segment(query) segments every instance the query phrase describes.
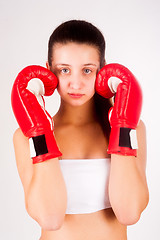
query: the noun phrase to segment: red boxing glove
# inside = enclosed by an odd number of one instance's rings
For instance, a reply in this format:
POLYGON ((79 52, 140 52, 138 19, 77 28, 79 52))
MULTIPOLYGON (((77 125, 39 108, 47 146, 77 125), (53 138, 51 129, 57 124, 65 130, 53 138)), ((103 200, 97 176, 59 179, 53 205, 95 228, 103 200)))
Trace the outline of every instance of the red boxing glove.
POLYGON ((111 131, 109 140, 108 153, 111 154, 116 154, 136 156, 137 152, 138 144, 137 146, 136 128, 138 124, 140 117, 142 105, 142 92, 138 82, 133 74, 125 67, 119 64, 108 64, 101 69, 98 74, 96 79, 95 88, 97 93, 106 98, 115 97, 114 106, 110 109, 109 114, 109 119, 111 127, 111 131))
POLYGON ((19 73, 13 85, 11 98, 13 110, 18 123, 21 129, 25 136, 29 138, 31 148, 31 152, 33 152, 34 156, 31 156, 34 164, 45 161, 52 158, 55 158, 62 155, 57 146, 54 135, 53 128, 53 121, 51 117, 44 107, 44 101, 42 95, 48 96, 53 94, 54 91, 58 84, 58 80, 54 74, 50 71, 44 67, 32 65, 25 68, 19 73))

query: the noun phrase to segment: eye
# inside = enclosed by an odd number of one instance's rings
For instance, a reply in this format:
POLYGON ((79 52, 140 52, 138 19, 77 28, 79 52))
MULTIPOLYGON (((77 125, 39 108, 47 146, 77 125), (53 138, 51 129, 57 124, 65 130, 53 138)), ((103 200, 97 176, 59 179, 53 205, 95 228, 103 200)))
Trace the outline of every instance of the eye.
POLYGON ((89 69, 84 69, 84 73, 86 74, 90 74, 92 71, 89 69))
POLYGON ((70 72, 69 69, 65 68, 64 68, 59 71, 63 74, 68 74, 70 72))

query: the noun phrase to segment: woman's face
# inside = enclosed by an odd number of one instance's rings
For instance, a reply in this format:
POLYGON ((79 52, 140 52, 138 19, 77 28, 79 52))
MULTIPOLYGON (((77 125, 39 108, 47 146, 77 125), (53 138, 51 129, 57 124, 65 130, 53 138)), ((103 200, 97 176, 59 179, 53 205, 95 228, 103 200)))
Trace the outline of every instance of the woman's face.
POLYGON ((59 84, 57 89, 62 99, 66 102, 73 106, 79 106, 83 104, 92 98, 95 92, 95 83, 96 75, 100 68, 100 63, 98 50, 96 47, 85 44, 72 43, 62 44, 58 43, 53 48, 52 58, 53 60, 50 69, 56 75, 59 80, 59 84))

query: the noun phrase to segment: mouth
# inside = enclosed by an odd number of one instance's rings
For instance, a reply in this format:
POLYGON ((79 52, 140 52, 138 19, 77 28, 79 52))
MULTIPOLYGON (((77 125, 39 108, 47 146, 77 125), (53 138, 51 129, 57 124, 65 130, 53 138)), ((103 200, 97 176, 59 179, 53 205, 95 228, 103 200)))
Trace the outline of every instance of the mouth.
POLYGON ((76 93, 68 93, 68 95, 72 98, 80 98, 84 96, 84 94, 76 93))

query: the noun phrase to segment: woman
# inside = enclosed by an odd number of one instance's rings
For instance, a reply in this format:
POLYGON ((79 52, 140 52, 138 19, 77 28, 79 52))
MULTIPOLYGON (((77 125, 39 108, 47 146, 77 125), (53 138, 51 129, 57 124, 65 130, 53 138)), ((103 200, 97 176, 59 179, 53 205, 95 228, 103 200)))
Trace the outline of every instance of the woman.
MULTIPOLYGON (((38 222, 42 229, 41 240, 61 240, 59 239, 73 240, 77 239, 108 240, 127 239, 127 225, 135 224, 139 219, 148 202, 148 191, 145 173, 146 159, 146 147, 145 126, 141 120, 136 128, 138 143, 137 155, 119 153, 119 154, 107 150, 109 144, 110 126, 108 119, 108 114, 111 104, 109 100, 95 93, 95 83, 97 74, 101 68, 105 65, 105 42, 103 36, 99 30, 91 24, 84 21, 71 20, 62 24, 53 32, 50 38, 49 44, 47 68, 57 76, 59 83, 57 88, 61 98, 61 102, 59 110, 53 118, 54 122, 54 133, 55 139, 52 141, 54 146, 54 154, 46 159, 40 160, 35 159, 34 164, 31 163, 29 141, 20 128, 16 130, 13 139, 18 170, 24 188, 26 208, 30 216, 38 222)), ((36 116, 36 108, 34 113, 36 116)))

